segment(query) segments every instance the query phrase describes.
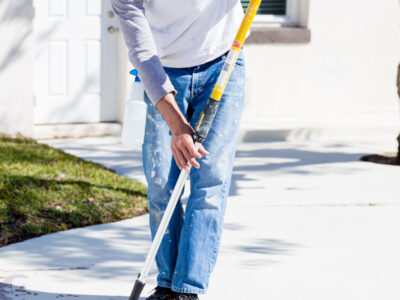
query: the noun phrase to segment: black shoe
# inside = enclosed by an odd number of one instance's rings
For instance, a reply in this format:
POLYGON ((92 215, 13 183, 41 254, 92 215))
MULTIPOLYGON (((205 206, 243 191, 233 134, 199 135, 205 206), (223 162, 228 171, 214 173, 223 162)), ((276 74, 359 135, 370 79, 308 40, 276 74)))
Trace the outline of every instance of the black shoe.
POLYGON ((158 285, 155 289, 154 293, 149 296, 146 300, 165 300, 174 299, 175 294, 171 289, 159 286, 158 285))
POLYGON ((199 300, 198 296, 197 295, 197 294, 180 293, 175 292, 175 297, 170 299, 173 300, 199 300))

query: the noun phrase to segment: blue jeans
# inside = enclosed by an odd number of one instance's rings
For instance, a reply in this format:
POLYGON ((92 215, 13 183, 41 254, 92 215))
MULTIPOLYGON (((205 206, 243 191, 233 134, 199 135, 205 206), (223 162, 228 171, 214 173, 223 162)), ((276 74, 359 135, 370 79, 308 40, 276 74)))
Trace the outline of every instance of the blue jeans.
MULTIPOLYGON (((205 293, 211 272, 215 264, 219 247, 227 196, 228 196, 244 94, 245 71, 243 55, 241 52, 221 100, 220 106, 208 135, 203 144, 210 155, 197 161, 201 164, 199 169, 192 168, 190 172, 191 190, 185 211, 179 201, 157 254, 156 261, 159 273, 157 280, 159 286, 166 287, 178 292, 200 294, 205 293)), ((148 197, 150 212, 150 226, 153 239, 180 172, 173 158, 170 147, 171 135, 169 128, 158 110, 145 95, 145 100, 148 105, 145 137, 143 147, 143 163, 148 186, 148 197)), ((164 68, 177 91, 176 100, 180 109, 193 128, 210 95, 226 57, 225 55, 214 60, 198 66, 187 68, 164 68)))

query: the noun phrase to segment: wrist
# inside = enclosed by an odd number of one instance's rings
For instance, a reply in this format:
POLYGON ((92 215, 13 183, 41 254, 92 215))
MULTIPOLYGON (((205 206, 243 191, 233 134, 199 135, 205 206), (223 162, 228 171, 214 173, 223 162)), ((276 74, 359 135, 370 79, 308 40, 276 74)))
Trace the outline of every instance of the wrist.
POLYGON ((193 130, 188 122, 185 117, 180 110, 177 104, 173 93, 169 93, 164 96, 158 101, 156 105, 169 127, 172 134, 177 135, 186 134, 184 133, 192 134, 193 130))
POLYGON ((172 134, 178 136, 185 134, 188 134, 192 136, 194 133, 194 131, 188 122, 184 121, 179 121, 175 123, 177 124, 173 124, 170 128, 172 134))

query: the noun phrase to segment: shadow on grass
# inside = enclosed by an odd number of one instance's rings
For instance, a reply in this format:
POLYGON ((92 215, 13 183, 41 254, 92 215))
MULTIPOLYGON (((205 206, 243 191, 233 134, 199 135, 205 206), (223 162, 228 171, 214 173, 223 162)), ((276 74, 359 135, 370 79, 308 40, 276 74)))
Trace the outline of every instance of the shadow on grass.
POLYGON ((45 179, 28 176, 8 175, 2 178, 0 173, 0 182, 2 186, 0 190, 0 204, 2 209, 0 213, 0 246, 22 241, 45 234, 68 229, 109 222, 113 222, 147 213, 147 203, 144 190, 93 183, 80 180, 45 179))
MULTIPOLYGON (((3 190, 8 191, 19 191, 20 188, 28 186, 34 188, 41 188, 47 190, 52 187, 55 188, 61 185, 73 185, 75 189, 77 186, 80 190, 88 192, 93 188, 98 188, 121 192, 134 196, 146 196, 146 192, 135 191, 130 189, 118 187, 107 185, 96 184, 85 181, 77 180, 48 179, 36 178, 31 176, 27 176, 7 175, 7 179, 5 182, 3 190)), ((1 189, 0 194, 1 196, 1 189)))

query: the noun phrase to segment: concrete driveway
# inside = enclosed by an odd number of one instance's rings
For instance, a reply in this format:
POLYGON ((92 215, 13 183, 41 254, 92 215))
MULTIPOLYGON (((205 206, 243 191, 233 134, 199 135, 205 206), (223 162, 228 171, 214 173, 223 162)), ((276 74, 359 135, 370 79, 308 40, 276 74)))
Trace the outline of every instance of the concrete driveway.
MULTIPOLYGON (((400 263, 400 196, 399 189, 400 167, 388 166, 360 162, 359 158, 364 154, 395 150, 395 139, 388 137, 373 137, 362 140, 276 141, 239 144, 219 258, 207 293, 201 300, 245 300, 249 299, 294 300, 362 300, 400 299, 399 277, 400 263)), ((0 248, 0 299, 83 299, 92 300, 127 299, 150 244, 147 215, 110 224, 86 227, 48 235, 0 248)), ((71 153, 103 164, 126 176, 144 181, 139 148, 122 147, 117 137, 54 140, 42 141, 71 153)), ((143 296, 147 295, 154 286, 155 269, 149 277, 143 296)))

